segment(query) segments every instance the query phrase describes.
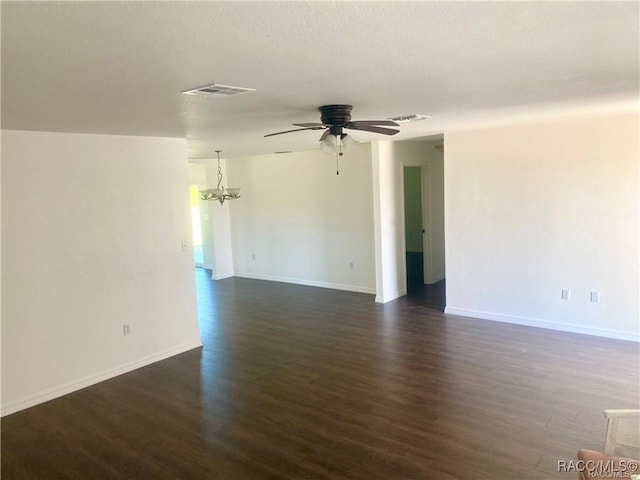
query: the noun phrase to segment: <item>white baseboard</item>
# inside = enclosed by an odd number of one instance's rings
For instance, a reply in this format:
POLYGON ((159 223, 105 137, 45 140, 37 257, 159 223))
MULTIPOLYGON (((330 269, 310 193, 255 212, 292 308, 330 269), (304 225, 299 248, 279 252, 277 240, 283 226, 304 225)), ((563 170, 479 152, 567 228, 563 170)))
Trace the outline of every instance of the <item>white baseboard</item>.
POLYGON ((375 288, 361 287, 359 286, 339 284, 309 280, 275 276, 260 274, 236 272, 234 276, 238 277, 252 279, 272 281, 324 288, 370 294, 375 294, 375 288))
POLYGON ((387 303, 401 297, 406 295, 408 291, 404 290, 403 291, 397 292, 393 294, 383 296, 377 295, 376 294, 375 301, 377 303, 387 303))
POLYGON ((587 326, 556 322, 545 320, 525 317, 505 315, 501 314, 447 306, 445 309, 445 314, 449 314, 513 324, 529 326, 554 330, 616 339, 636 342, 640 342, 640 338, 632 333, 623 331, 613 330, 587 326))
POLYGON ((227 273, 215 274, 212 273, 212 279, 215 280, 220 280, 233 277, 234 276, 234 272, 225 272, 227 273))
POLYGON ((162 352, 142 358, 138 360, 124 364, 112 369, 107 370, 51 388, 43 390, 34 394, 25 397, 2 405, 0 409, 0 416, 5 416, 76 391, 115 377, 170 357, 202 346, 202 342, 196 342, 178 346, 162 352))

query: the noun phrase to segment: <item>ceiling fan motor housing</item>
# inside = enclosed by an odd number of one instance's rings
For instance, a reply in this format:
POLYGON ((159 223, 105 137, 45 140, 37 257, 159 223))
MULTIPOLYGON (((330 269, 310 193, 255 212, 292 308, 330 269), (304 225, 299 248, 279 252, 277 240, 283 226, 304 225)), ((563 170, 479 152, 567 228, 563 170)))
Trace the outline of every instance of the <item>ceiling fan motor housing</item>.
POLYGON ((351 120, 351 112, 353 107, 350 105, 327 105, 319 107, 319 111, 321 112, 321 121, 323 124, 341 127, 346 126, 351 120))
POLYGON ((344 136, 343 129, 351 120, 351 112, 353 107, 350 105, 327 105, 319 107, 319 111, 321 112, 321 122, 326 125, 330 125, 329 130, 332 135, 340 138, 344 136))

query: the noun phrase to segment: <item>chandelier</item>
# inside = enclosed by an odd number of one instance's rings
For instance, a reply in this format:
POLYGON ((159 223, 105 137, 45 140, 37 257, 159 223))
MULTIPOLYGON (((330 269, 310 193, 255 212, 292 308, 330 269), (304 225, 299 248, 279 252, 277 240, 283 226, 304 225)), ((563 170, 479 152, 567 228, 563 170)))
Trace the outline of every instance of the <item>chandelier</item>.
POLYGON ((225 188, 222 182, 222 174, 220 162, 220 156, 221 150, 216 150, 218 166, 217 179, 217 187, 214 189, 209 189, 200 191, 202 200, 211 201, 219 201, 221 205, 224 204, 225 200, 230 200, 240 198, 240 188, 225 188))

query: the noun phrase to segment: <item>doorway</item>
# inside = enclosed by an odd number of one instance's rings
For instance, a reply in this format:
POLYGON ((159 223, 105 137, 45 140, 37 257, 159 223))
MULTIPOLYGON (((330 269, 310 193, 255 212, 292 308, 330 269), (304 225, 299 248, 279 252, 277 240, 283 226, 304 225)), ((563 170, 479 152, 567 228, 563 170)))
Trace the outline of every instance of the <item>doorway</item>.
POLYGON ((404 209, 404 223, 407 297, 410 302, 418 305, 443 311, 446 303, 446 294, 444 248, 444 157, 441 150, 431 145, 425 144, 425 161, 413 163, 408 162, 403 165, 404 209))
POLYGON ((416 287, 424 284, 425 276, 425 261, 428 257, 424 255, 425 249, 424 247, 425 235, 422 200, 423 196, 422 179, 422 167, 416 166, 404 167, 404 196, 405 230, 406 273, 407 289, 409 291, 415 289, 416 287))
POLYGON ((200 267, 204 266, 203 242, 201 221, 200 202, 200 196, 198 186, 193 184, 189 186, 191 207, 192 227, 192 237, 195 266, 200 267))
POLYGON ((207 202, 201 200, 199 191, 207 188, 206 165, 194 163, 189 163, 189 189, 192 220, 194 263, 196 267, 200 267, 211 270, 213 267, 213 242, 210 215, 210 207, 207 202))

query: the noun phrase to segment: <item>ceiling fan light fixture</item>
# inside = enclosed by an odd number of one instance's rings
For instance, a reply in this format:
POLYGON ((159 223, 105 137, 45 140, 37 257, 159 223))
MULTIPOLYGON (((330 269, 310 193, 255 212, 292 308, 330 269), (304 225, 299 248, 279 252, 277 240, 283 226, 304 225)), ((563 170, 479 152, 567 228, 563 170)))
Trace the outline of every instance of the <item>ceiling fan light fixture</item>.
POLYGON ((339 137, 330 133, 320 144, 320 150, 327 154, 346 153, 352 150, 359 142, 347 134, 343 134, 339 137))
POLYGON ((359 142, 349 135, 345 134, 342 138, 341 140, 342 144, 342 151, 346 153, 347 152, 351 151, 359 142))
POLYGON ((320 150, 327 154, 335 154, 338 150, 338 141, 335 135, 329 134, 320 144, 320 150))

